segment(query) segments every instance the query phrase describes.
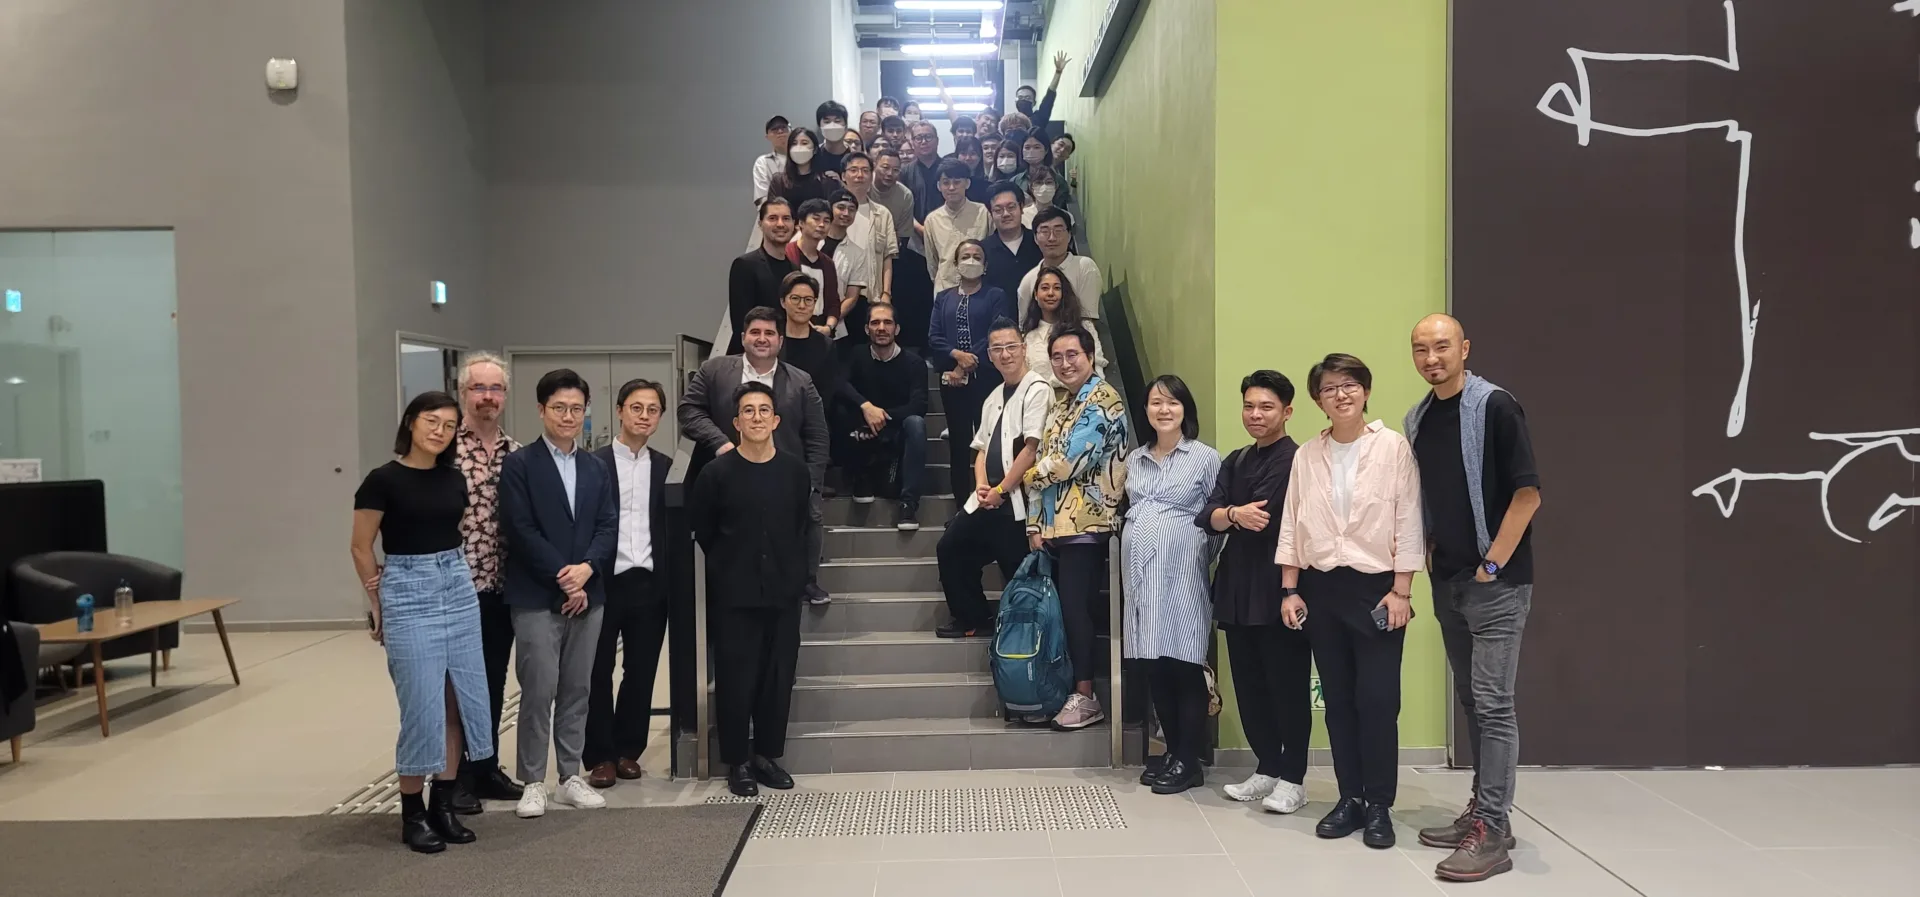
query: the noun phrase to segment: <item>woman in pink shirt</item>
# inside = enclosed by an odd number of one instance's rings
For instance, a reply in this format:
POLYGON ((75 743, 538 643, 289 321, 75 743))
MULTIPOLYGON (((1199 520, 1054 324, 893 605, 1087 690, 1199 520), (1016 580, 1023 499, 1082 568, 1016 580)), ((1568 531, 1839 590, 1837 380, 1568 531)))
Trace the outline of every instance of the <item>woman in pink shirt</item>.
POLYGON ((1297 450, 1279 531, 1275 563, 1282 565, 1282 617, 1287 626, 1306 630, 1319 675, 1341 800, 1315 828, 1321 838, 1342 838, 1362 829, 1365 845, 1383 850, 1395 844, 1390 812, 1396 792, 1401 659, 1408 622, 1412 574, 1423 567, 1424 539, 1417 461, 1406 438, 1378 421, 1365 420, 1372 376, 1360 358, 1334 353, 1310 369, 1307 390, 1332 424, 1297 450))

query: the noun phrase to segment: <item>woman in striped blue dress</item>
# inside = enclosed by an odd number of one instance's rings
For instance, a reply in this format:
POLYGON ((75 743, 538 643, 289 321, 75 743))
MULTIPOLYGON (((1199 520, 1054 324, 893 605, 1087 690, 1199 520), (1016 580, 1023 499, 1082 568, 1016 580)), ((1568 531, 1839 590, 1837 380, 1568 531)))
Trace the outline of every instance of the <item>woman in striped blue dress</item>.
POLYGON ((1216 451, 1198 440, 1197 406, 1187 385, 1176 375, 1162 375, 1150 384, 1145 405, 1154 440, 1134 450, 1127 460, 1127 524, 1123 532, 1125 602, 1125 657, 1147 660, 1151 698, 1167 744, 1166 754, 1150 759, 1141 781, 1158 794, 1177 794, 1204 782, 1201 754, 1205 750, 1209 695, 1203 670, 1213 626, 1207 576, 1214 546, 1213 537, 1193 524, 1218 474, 1221 461, 1216 451))

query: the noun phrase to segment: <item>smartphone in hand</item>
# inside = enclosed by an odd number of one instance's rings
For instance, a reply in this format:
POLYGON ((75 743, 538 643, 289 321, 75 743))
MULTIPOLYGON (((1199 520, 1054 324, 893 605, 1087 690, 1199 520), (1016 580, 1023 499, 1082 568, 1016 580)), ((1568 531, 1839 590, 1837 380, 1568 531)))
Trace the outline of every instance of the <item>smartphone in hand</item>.
POLYGON ((1389 623, 1388 609, 1385 604, 1381 604, 1374 607, 1370 614, 1377 629, 1384 631, 1388 629, 1389 623))

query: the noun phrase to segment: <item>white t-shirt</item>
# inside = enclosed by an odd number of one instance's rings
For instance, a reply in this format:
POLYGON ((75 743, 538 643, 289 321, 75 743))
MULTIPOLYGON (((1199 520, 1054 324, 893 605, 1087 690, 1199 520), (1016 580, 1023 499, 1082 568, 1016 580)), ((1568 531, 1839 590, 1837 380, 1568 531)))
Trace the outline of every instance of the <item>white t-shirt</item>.
POLYGON ((1332 470, 1333 508, 1336 519, 1344 526, 1349 516, 1359 455, 1357 448, 1357 439, 1351 443, 1343 443, 1331 438, 1327 441, 1331 452, 1332 470))
MULTIPOLYGON (((1101 277, 1098 267, 1092 259, 1082 255, 1068 254, 1059 265, 1080 303, 1084 317, 1095 319, 1100 318, 1100 302, 1102 287, 1101 277)), ((1023 319, 1032 300, 1039 269, 1047 263, 1043 261, 1023 276, 1018 289, 1018 310, 1023 319)))

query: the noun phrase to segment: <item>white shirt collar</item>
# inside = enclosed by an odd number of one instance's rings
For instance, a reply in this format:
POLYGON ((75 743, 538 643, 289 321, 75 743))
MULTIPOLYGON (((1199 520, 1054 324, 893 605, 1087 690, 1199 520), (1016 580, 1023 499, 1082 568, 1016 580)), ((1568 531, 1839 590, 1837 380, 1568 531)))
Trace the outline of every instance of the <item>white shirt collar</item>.
POLYGON ((546 444, 549 450, 550 454, 557 458, 571 458, 579 449, 579 439, 574 440, 572 449, 564 451, 557 447, 544 433, 541 438, 542 442, 546 444))
POLYGON ((879 361, 891 361, 901 353, 902 347, 896 342, 891 344, 892 352, 886 356, 881 356, 877 347, 870 343, 870 351, 873 358, 879 361))
POLYGON ((643 449, 637 452, 628 446, 622 441, 616 438, 612 443, 613 451, 616 457, 623 460, 645 459, 650 457, 650 451, 643 449))

